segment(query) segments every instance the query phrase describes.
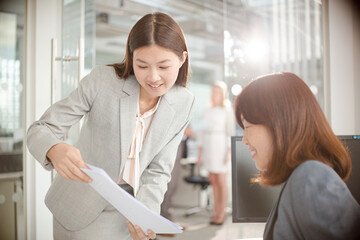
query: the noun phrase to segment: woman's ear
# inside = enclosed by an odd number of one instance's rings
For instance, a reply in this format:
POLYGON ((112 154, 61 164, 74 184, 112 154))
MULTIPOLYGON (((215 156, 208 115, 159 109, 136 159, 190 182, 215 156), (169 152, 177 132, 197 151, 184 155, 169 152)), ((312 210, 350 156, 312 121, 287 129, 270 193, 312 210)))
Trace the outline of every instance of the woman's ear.
POLYGON ((182 54, 182 56, 180 58, 180 63, 179 67, 180 69, 186 60, 188 56, 187 50, 186 52, 185 50, 182 54))

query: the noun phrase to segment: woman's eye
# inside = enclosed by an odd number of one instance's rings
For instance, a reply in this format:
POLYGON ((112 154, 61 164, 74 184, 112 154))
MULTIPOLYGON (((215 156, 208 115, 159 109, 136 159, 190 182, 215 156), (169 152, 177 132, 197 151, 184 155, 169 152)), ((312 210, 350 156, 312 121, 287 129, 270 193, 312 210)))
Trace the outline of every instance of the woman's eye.
POLYGON ((168 69, 170 67, 168 66, 161 66, 160 69, 168 69))
POLYGON ((138 68, 143 69, 147 68, 147 66, 138 66, 138 68))

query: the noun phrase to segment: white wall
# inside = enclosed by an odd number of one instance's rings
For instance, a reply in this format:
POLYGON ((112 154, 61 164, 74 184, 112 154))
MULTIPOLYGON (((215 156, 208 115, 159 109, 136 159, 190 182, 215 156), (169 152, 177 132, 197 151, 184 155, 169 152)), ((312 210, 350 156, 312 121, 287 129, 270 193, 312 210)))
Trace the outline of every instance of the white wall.
POLYGON ((350 134, 360 134, 360 97, 358 96, 360 91, 360 49, 359 24, 357 16, 358 12, 351 6, 351 1, 347 0, 326 0, 329 21, 328 28, 328 38, 329 63, 328 65, 329 81, 330 113, 330 122, 335 134, 341 135, 350 134))
MULTIPOLYGON (((37 120, 50 105, 51 43, 51 38, 58 38, 61 28, 61 12, 62 0, 27 0, 27 27, 26 32, 27 36, 26 51, 26 126, 28 127, 33 121, 37 120)), ((44 199, 51 182, 51 173, 45 170, 27 151, 25 163, 25 179, 26 205, 27 239, 45 240, 52 239, 52 216, 50 212, 46 207, 44 203, 44 199)))

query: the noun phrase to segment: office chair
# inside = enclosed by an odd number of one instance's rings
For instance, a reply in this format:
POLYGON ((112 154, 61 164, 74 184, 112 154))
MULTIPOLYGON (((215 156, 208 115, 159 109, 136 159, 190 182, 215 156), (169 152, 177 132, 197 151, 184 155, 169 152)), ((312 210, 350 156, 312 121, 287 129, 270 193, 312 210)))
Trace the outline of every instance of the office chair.
POLYGON ((210 210, 210 199, 208 191, 208 187, 210 184, 210 182, 208 178, 197 174, 196 176, 195 171, 195 162, 191 162, 183 163, 185 162, 184 160, 182 164, 190 166, 190 175, 186 177, 183 178, 186 183, 193 184, 195 188, 196 187, 200 187, 200 192, 199 205, 191 208, 186 211, 185 216, 189 216, 201 211, 201 210, 205 209, 206 210, 210 210), (205 199, 206 203, 204 205, 204 201, 205 199))

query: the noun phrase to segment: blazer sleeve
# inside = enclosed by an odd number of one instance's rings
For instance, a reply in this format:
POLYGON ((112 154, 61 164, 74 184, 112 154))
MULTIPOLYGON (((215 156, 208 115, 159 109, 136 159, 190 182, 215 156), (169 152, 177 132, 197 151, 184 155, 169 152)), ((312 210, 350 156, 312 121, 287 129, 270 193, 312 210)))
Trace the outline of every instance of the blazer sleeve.
POLYGON ((187 119, 181 128, 174 136, 165 146, 155 157, 144 171, 140 179, 141 183, 136 198, 147 205, 149 208, 158 213, 160 213, 160 204, 162 203, 164 195, 167 190, 167 185, 171 178, 171 173, 175 163, 175 160, 179 145, 183 137, 185 129, 189 123, 194 110, 194 104, 195 100, 193 96, 192 103, 188 113, 187 119))
POLYGON ((53 166, 51 163, 46 157, 48 150, 54 145, 63 142, 66 135, 72 126, 78 122, 90 109, 93 102, 96 97, 99 88, 98 83, 100 81, 94 81, 100 78, 100 67, 96 67, 91 73, 83 78, 80 82, 78 87, 66 98, 57 102, 48 108, 39 120, 34 122, 28 129, 27 136, 27 147, 36 160, 38 160, 43 167, 48 170, 52 170, 53 166))
MULTIPOLYGON (((349 191, 346 185, 333 169, 326 165, 318 161, 307 161, 298 167, 292 175, 289 180, 281 200, 279 207, 279 213, 276 225, 281 226, 277 233, 286 235, 286 232, 293 230, 299 239, 359 239, 360 215, 360 207, 349 191), (282 222, 291 225, 281 230, 282 222)), ((286 239, 292 233, 284 237, 274 236, 274 239, 286 239)))

